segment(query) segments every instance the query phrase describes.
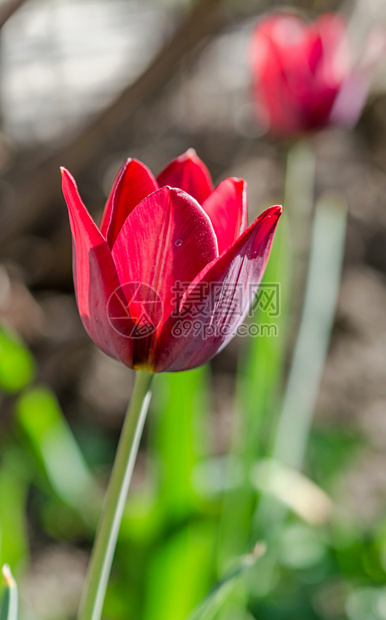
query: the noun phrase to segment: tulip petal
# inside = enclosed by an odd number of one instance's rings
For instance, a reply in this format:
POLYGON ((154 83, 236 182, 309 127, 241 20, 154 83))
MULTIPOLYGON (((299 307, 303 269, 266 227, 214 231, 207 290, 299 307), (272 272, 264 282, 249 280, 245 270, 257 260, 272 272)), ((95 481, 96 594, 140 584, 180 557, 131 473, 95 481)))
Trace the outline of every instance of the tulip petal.
POLYGON ((197 200, 201 205, 213 190, 213 183, 209 172, 207 168, 200 158, 196 154, 194 149, 190 149, 173 161, 161 172, 157 178, 158 183, 160 187, 167 186, 181 189, 197 200))
MULTIPOLYGON (((112 254, 122 288, 130 286, 134 283, 141 283, 140 297, 129 301, 130 315, 139 317, 144 308, 149 319, 159 331, 164 322, 171 314, 180 300, 186 288, 199 272, 219 254, 215 234, 209 218, 197 202, 183 191, 165 186, 143 200, 130 215, 119 233, 112 250, 112 254), (155 303, 161 301, 162 311, 155 303)), ((147 352, 142 356, 146 358, 147 352)))
MULTIPOLYGON (((294 105, 291 84, 292 78, 289 66, 298 55, 298 50, 304 37, 305 26, 299 18, 291 15, 272 15, 260 21, 254 32, 251 48, 251 60, 254 77, 254 92, 257 105, 256 112, 261 121, 272 133, 284 135, 296 132, 299 128, 298 110, 294 105)), ((303 80, 303 66, 308 60, 303 58, 297 65, 296 80, 303 80)))
POLYGON ((202 206, 210 219, 217 237, 218 245, 220 254, 230 246, 247 227, 247 204, 246 183, 243 179, 227 178, 219 184, 205 201, 202 206))
MULTIPOLYGON (((321 74, 320 79, 332 85, 337 86, 349 75, 352 67, 352 61, 347 26, 346 22, 338 13, 325 13, 315 20, 308 30, 309 41, 312 46, 312 39, 316 39, 320 38, 323 51, 323 61, 319 63, 322 75, 321 74)), ((309 57, 311 50, 305 45, 305 52, 309 57)))
POLYGON ((158 189, 158 185, 156 180, 149 169, 138 160, 129 158, 124 163, 115 180, 104 210, 100 226, 100 230, 102 234, 106 239, 109 246, 112 247, 116 238, 126 219, 133 210, 144 198, 158 189))
MULTIPOLYGON (((111 324, 107 315, 109 300, 114 292, 119 286, 119 282, 109 247, 84 205, 79 195, 75 181, 72 176, 66 169, 62 168, 62 185, 64 197, 68 207, 70 223, 73 239, 73 267, 76 298, 82 322, 87 332, 96 345, 109 355, 131 366, 132 350, 132 342, 114 329, 111 324)), ((114 298, 110 304, 110 308, 116 305, 114 298)))
POLYGON ((255 296, 268 259, 276 226, 282 211, 280 206, 275 206, 266 210, 234 243, 227 251, 205 268, 198 275, 185 292, 179 307, 179 317, 171 316, 164 326, 158 340, 154 355, 153 365, 156 372, 187 370, 203 364, 216 354, 229 342, 244 319, 255 296))
POLYGON ((332 123, 331 111, 340 88, 348 78, 352 69, 352 63, 347 32, 347 26, 343 18, 337 14, 324 14, 310 25, 297 16, 279 13, 262 20, 256 29, 252 40, 251 57, 254 74, 254 87, 257 105, 257 113, 262 121, 272 132, 283 136, 321 128, 332 123))

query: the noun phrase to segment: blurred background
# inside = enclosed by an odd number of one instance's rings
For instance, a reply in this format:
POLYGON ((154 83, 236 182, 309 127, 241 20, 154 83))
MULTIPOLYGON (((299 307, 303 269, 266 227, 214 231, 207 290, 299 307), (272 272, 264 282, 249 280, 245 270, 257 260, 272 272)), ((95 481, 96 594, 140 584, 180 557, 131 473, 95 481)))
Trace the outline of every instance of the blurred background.
MULTIPOLYGON (((75 616, 92 541, 133 380, 132 372, 97 350, 82 328, 73 294, 70 229, 60 186, 59 165, 64 165, 75 175, 84 202, 98 222, 114 177, 125 157, 142 160, 155 174, 186 149, 194 147, 211 172, 215 183, 230 175, 247 179, 250 223, 266 206, 285 202, 285 145, 269 136, 255 118, 248 54, 250 35, 261 13, 285 3, 245 0, 1 0, 0 15, 0 563, 9 563, 19 581, 24 620, 67 620, 75 616)), ((200 617, 228 620, 386 620, 386 65, 380 62, 363 115, 353 131, 330 129, 314 135, 297 155, 307 170, 309 148, 315 159, 315 182, 311 202, 332 191, 349 208, 342 275, 331 341, 327 324, 319 348, 311 339, 308 354, 324 367, 315 405, 311 397, 304 420, 302 463, 282 466, 276 450, 273 475, 263 473, 278 433, 277 421, 286 405, 286 387, 301 318, 302 289, 293 276, 307 272, 310 230, 291 236, 291 213, 285 213, 265 281, 282 285, 278 337, 237 338, 207 367, 187 373, 156 376, 151 408, 118 543, 104 616, 112 620, 185 620, 211 587, 261 538, 268 543, 267 554, 250 570, 218 590, 200 617)), ((340 10, 349 18, 353 46, 359 57, 362 43, 374 23, 386 28, 385 0, 298 0, 289 5, 312 19, 325 10, 340 10)), ((329 256, 330 233, 333 219, 324 228, 323 251, 329 256)), ((300 172, 292 183, 292 203, 305 178, 300 172)), ((259 321, 270 322, 269 307, 259 307, 259 321)), ((311 362, 309 356, 297 367, 298 377, 311 362)), ((308 399, 299 390, 299 408, 308 399)))

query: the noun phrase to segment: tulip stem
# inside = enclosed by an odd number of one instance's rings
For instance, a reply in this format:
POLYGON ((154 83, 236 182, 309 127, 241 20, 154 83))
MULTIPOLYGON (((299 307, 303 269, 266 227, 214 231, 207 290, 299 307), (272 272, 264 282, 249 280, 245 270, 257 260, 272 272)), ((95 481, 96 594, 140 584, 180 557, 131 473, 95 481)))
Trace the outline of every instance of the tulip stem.
POLYGON ((151 397, 150 385, 154 375, 146 371, 137 371, 132 395, 123 426, 116 456, 92 552, 79 613, 78 620, 100 620, 108 581, 120 526, 139 446, 143 428, 151 397))

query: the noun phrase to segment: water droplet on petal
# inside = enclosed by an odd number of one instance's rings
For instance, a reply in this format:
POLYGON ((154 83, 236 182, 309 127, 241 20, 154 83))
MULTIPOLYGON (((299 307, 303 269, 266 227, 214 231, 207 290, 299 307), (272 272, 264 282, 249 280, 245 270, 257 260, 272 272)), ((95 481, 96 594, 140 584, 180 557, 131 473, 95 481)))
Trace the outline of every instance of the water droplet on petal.
POLYGON ((175 242, 175 246, 180 247, 183 243, 184 242, 180 239, 177 239, 175 242))

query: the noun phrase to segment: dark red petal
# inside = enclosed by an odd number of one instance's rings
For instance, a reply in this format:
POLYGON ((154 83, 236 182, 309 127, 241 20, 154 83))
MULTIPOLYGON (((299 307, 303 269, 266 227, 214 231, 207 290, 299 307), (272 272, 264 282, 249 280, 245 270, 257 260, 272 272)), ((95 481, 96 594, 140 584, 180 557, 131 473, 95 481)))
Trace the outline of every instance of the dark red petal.
POLYGON ((282 211, 281 207, 275 206, 266 210, 235 242, 228 250, 204 269, 186 290, 179 308, 179 316, 171 316, 164 326, 157 342, 153 360, 153 366, 156 372, 188 370, 206 362, 223 348, 229 342, 244 319, 255 296, 266 266, 277 223, 282 211), (189 323, 192 327, 189 332, 189 323))
POLYGON ((127 217, 133 210, 141 200, 158 189, 158 185, 150 170, 143 164, 139 161, 134 159, 127 159, 118 174, 115 180, 104 210, 100 226, 101 233, 106 239, 111 248, 127 217))
POLYGON ((112 254, 120 282, 122 286, 136 282, 143 284, 140 304, 135 305, 131 315, 138 315, 139 306, 148 305, 147 313, 151 312, 156 313, 159 329, 172 312, 188 285, 202 269, 218 255, 217 241, 210 220, 198 203, 182 190, 164 187, 147 197, 139 204, 126 221, 118 235, 112 250, 112 254), (159 316, 159 308, 154 308, 154 300, 158 295, 162 303, 162 311, 159 316), (175 294, 173 286, 180 281, 179 290, 175 294), (146 289, 148 289, 149 299, 146 299, 146 289))
POLYGON ((309 71, 307 59, 302 52, 302 46, 306 30, 306 24, 298 17, 286 14, 276 14, 261 20, 253 33, 250 53, 254 84, 254 90, 257 114, 263 125, 273 133, 281 135, 291 134, 302 128, 302 121, 300 117, 299 106, 297 99, 297 87, 292 80, 304 82, 304 70, 309 71))
POLYGON ((246 183, 243 179, 228 178, 221 182, 204 202, 202 206, 210 219, 217 237, 218 245, 220 254, 232 244, 237 238, 247 227, 247 204, 246 183))
MULTIPOLYGON (((110 323, 107 311, 110 297, 117 288, 119 284, 110 249, 105 240, 90 216, 79 195, 75 181, 71 175, 66 169, 62 168, 62 184, 63 192, 68 208, 73 240, 73 265, 75 292, 80 315, 84 326, 87 332, 96 345, 106 353, 131 366, 132 346, 131 341, 115 330, 110 323)), ((110 308, 115 308, 114 298, 110 303, 110 308)))
POLYGON ((279 13, 261 21, 253 35, 251 53, 257 113, 262 121, 272 132, 283 136, 305 131, 320 129, 331 123, 331 111, 340 88, 351 71, 351 61, 346 22, 339 14, 324 14, 314 22, 310 24, 295 16, 279 13))
POLYGON ((173 161, 161 172, 157 178, 158 183, 160 187, 167 186, 182 189, 198 201, 201 205, 213 190, 213 183, 208 169, 193 149, 190 149, 173 161))

